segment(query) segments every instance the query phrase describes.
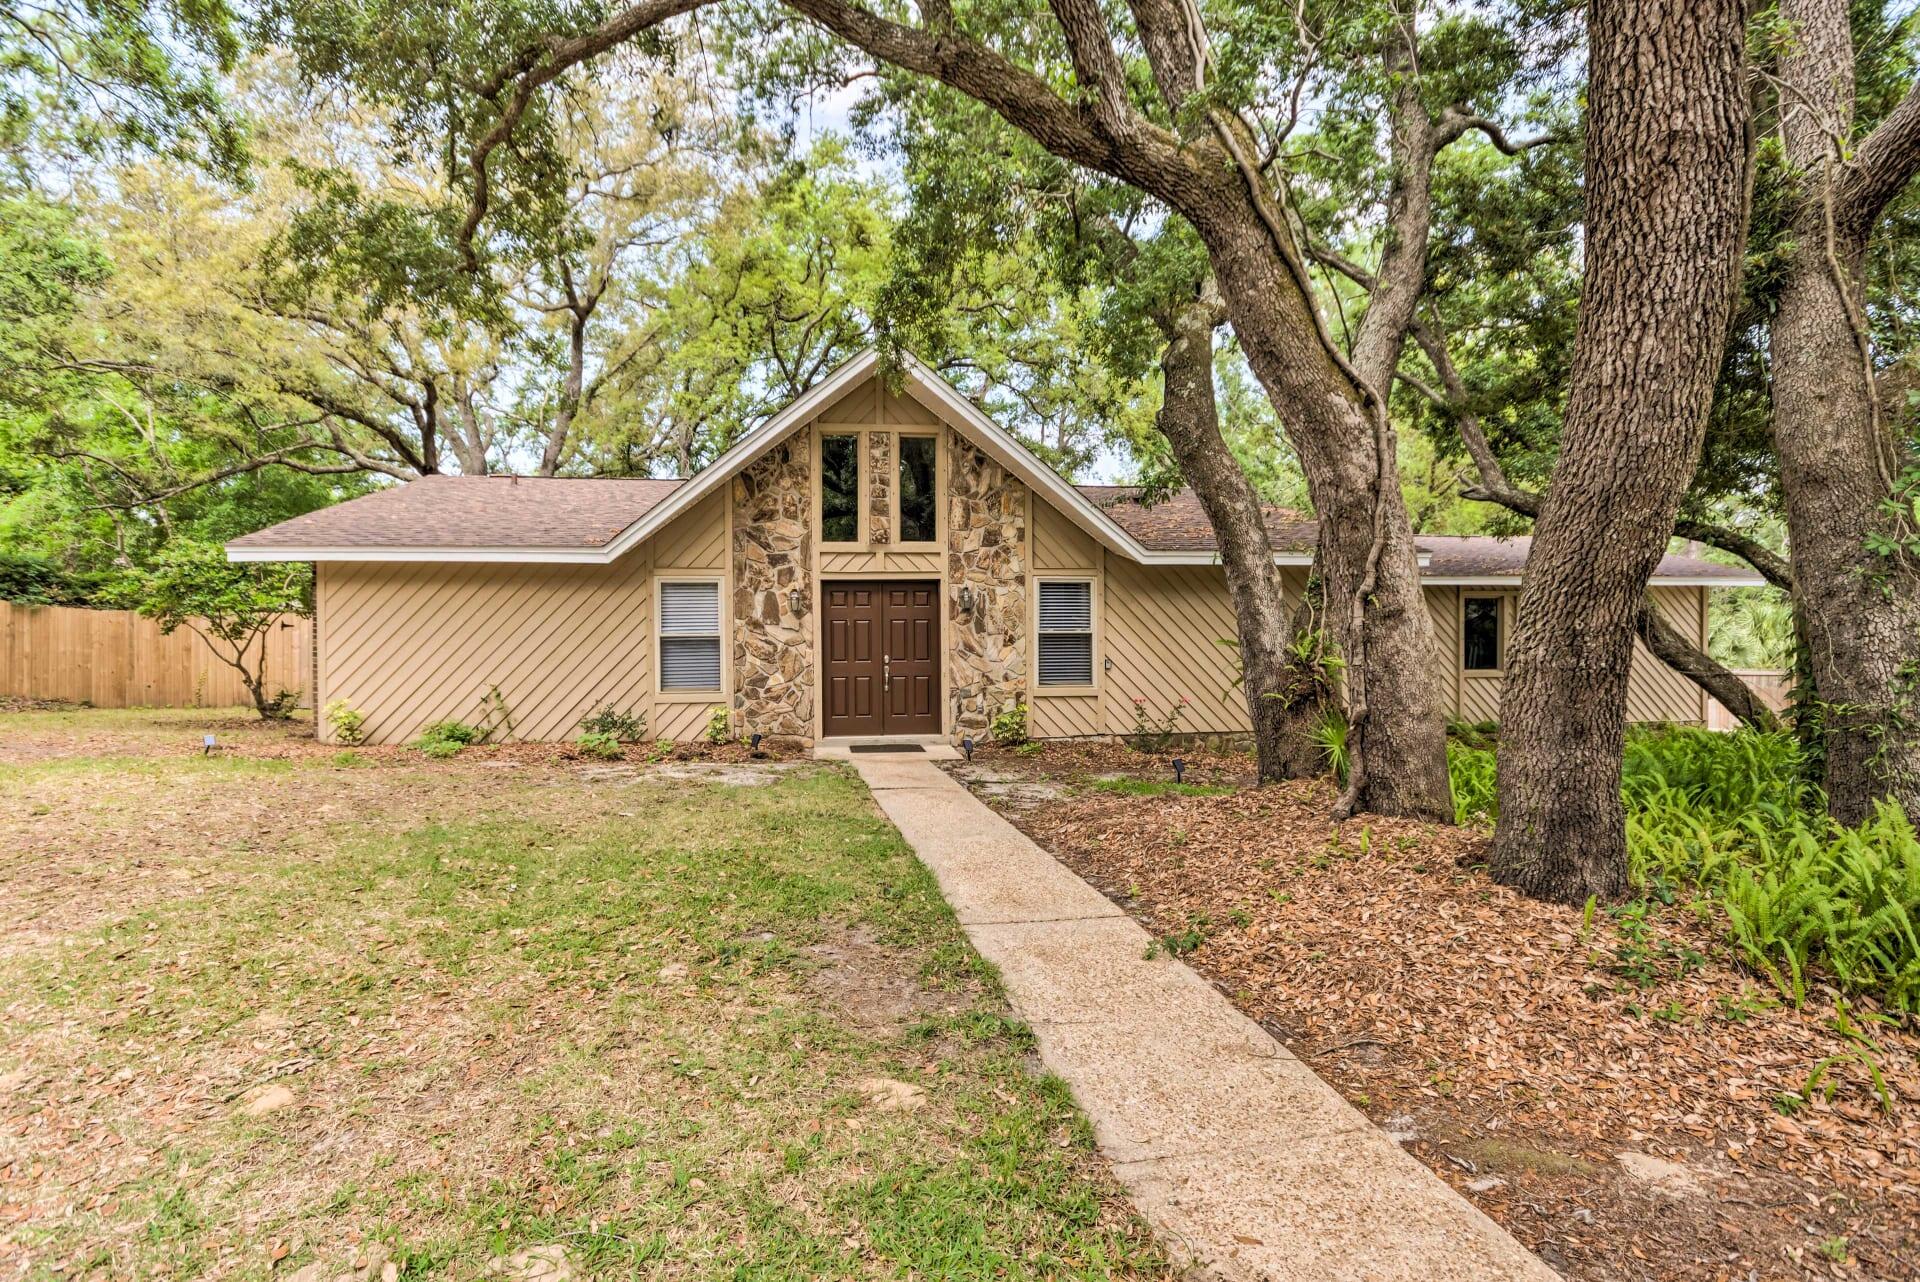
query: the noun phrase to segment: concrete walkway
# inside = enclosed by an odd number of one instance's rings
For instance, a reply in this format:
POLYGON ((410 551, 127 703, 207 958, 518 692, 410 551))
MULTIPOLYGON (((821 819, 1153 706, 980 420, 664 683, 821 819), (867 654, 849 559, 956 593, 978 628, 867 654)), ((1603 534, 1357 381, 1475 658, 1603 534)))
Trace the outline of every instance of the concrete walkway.
POLYGON ((1015 1011, 1034 1028, 1044 1066, 1064 1079, 1091 1120, 1101 1150, 1160 1239, 1180 1256, 1222 1278, 1376 1281, 1549 1282, 1557 1275, 1397 1145, 1182 962, 1147 958, 1146 930, 922 756, 849 756, 883 810, 929 866, 976 948, 998 968, 1015 1011))

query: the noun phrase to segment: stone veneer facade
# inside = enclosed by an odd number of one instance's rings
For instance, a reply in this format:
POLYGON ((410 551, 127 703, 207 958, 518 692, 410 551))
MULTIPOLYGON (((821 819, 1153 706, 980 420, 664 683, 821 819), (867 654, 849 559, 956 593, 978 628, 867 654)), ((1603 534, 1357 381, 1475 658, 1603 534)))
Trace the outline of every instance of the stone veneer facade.
POLYGON ((868 526, 870 546, 881 547, 891 543, 891 494, 893 479, 893 434, 874 430, 866 434, 868 455, 868 526))
POLYGON ((778 444, 736 476, 731 484, 733 611, 733 705, 735 733, 811 738, 813 734, 816 661, 811 616, 813 607, 810 437, 803 431, 778 444))
POLYGON ((949 468, 947 613, 949 634, 945 647, 950 693, 949 737, 981 737, 995 714, 1026 698, 1028 673, 1026 529, 1028 518, 1026 485, 950 427, 945 433, 949 468), (970 588, 974 599, 972 611, 960 610, 961 589, 970 588))

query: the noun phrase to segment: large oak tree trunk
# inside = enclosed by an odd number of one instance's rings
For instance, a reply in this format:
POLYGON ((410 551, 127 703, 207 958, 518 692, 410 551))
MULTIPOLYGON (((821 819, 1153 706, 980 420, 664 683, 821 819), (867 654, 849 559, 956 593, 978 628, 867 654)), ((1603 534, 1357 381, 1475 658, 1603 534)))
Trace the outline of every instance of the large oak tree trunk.
MULTIPOLYGON (((1853 50, 1844 0, 1785 0, 1780 9, 1796 28, 1781 73, 1789 87, 1780 109, 1789 165, 1800 181, 1788 271, 1780 291, 1771 334, 1774 439, 1785 492, 1796 602, 1802 617, 1823 735, 1830 811, 1843 824, 1869 819, 1875 799, 1892 798, 1920 818, 1920 567, 1911 556, 1884 556, 1868 551, 1872 535, 1893 533, 1885 504, 1901 460, 1889 413, 1876 406, 1868 356, 1862 271, 1868 235, 1881 206, 1862 207, 1840 148, 1850 134, 1854 92, 1853 50)), ((1885 158, 1862 146, 1860 165, 1885 158)), ((1875 190, 1896 189, 1890 177, 1875 190)))
POLYGON ((1212 335, 1219 322, 1218 302, 1202 297, 1166 321, 1167 344, 1162 355, 1163 399, 1156 423, 1208 516, 1235 611, 1245 696, 1255 742, 1260 782, 1318 775, 1323 765, 1313 735, 1326 694, 1317 665, 1295 659, 1290 642, 1293 632, 1259 497, 1220 434, 1214 386, 1212 335))
POLYGON ((1419 578, 1410 521, 1397 484, 1380 485, 1373 418, 1347 377, 1322 349, 1308 305, 1289 281, 1281 259, 1266 242, 1270 231, 1253 218, 1195 218, 1210 252, 1223 298, 1243 349, 1288 426, 1321 528, 1320 569, 1331 604, 1328 623, 1344 654, 1363 652, 1368 712, 1365 779, 1354 804, 1357 811, 1451 821, 1453 813, 1446 765, 1444 720, 1436 695, 1433 633, 1419 578), (1362 624, 1364 635, 1357 646, 1343 605, 1362 583, 1373 547, 1377 500, 1382 504, 1379 526, 1383 538, 1362 624))
POLYGON ((1741 0, 1596 0, 1589 10, 1590 72, 1586 167, 1586 268, 1561 451, 1528 557, 1500 709, 1499 818, 1490 862, 1496 878, 1533 895, 1564 902, 1617 897, 1627 886, 1620 780, 1627 684, 1638 612, 1700 452, 1747 226, 1748 120, 1741 0))

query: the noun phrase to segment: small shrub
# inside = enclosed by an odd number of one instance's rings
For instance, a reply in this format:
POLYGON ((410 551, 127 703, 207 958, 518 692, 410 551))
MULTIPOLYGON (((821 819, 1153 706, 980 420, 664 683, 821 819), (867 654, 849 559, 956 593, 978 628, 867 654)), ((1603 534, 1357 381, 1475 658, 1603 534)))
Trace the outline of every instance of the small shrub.
POLYGON ((498 733, 503 737, 512 735, 515 725, 510 707, 500 689, 499 684, 490 685, 479 701, 480 715, 478 725, 478 737, 474 742, 483 742, 498 733))
POLYGON ((479 727, 451 719, 431 724, 424 729, 414 747, 430 758, 445 759, 457 756, 465 747, 484 741, 485 731, 479 727))
POLYGON ((1188 701, 1182 697, 1164 716, 1156 717, 1151 714, 1145 699, 1136 697, 1133 702, 1134 729, 1129 738, 1133 747, 1142 752, 1158 755, 1166 752, 1170 749, 1179 730, 1179 723, 1188 706, 1188 701))
POLYGON ((335 741, 350 746, 362 744, 365 734, 365 715, 352 707, 343 699, 335 699, 326 704, 323 713, 323 718, 332 730, 335 741))
POLYGON ((615 760, 624 758, 625 750, 620 739, 612 733, 605 731, 589 730, 582 733, 575 741, 575 749, 583 755, 603 760, 615 760))
POLYGON ((705 728, 705 737, 710 744, 720 745, 731 741, 732 737, 730 711, 724 706, 715 706, 712 710, 705 728))
POLYGON ((1029 741, 1028 708, 1024 702, 1017 702, 992 718, 989 727, 989 735, 993 742, 1014 748, 1029 741))
POLYGON ((578 723, 583 734, 609 735, 621 743, 635 742, 644 737, 646 718, 644 713, 632 710, 622 710, 610 702, 578 723))
MULTIPOLYGON (((1920 837, 1898 805, 1883 804, 1869 821, 1850 829, 1829 819, 1803 749, 1790 732, 1716 733, 1697 728, 1635 726, 1627 731, 1622 775, 1630 881, 1646 898, 1669 904, 1684 898, 1725 934, 1744 963, 1797 1006, 1822 978, 1843 992, 1871 995, 1902 1016, 1920 1012, 1920 837)), ((1495 755, 1471 741, 1482 727, 1455 727, 1448 748, 1448 764, 1458 823, 1490 823, 1497 815, 1495 755)), ((1670 971, 1685 975, 1704 960, 1691 950, 1654 944, 1636 914, 1619 921, 1622 944, 1610 961, 1612 972, 1637 985, 1670 971)), ((1721 1010, 1722 1019, 1744 1020, 1753 1010, 1744 999, 1721 1010)), ((1590 904, 1582 936, 1591 936, 1594 908, 1590 904)), ((1331 734, 1322 741, 1333 758, 1331 734)))

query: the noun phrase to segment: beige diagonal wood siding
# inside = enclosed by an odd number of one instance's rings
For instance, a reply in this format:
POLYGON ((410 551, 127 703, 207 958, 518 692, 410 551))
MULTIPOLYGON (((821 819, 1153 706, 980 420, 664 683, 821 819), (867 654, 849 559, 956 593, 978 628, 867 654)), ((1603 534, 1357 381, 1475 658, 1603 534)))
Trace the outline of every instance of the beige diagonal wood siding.
POLYGON ((1107 674, 1105 713, 1107 733, 1130 733, 1135 727, 1135 700, 1140 700, 1151 719, 1160 720, 1184 697, 1188 705, 1177 726, 1188 732, 1243 732, 1250 729, 1243 697, 1235 684, 1238 658, 1231 646, 1220 643, 1235 636, 1235 624, 1223 572, 1218 566, 1148 567, 1110 556, 1107 560, 1105 654, 1114 664, 1107 674))
POLYGON ((405 743, 437 719, 479 720, 483 696, 496 684, 512 713, 516 740, 561 740, 575 736, 579 720, 605 703, 648 712, 650 734, 693 738, 725 696, 664 702, 653 695, 653 578, 664 573, 712 573, 724 583, 726 544, 724 497, 718 495, 673 523, 654 541, 610 566, 322 563, 319 638, 324 698, 341 700, 365 714, 368 743, 405 743))
MULTIPOLYGON (((1632 722, 1705 723, 1704 695, 1691 681, 1653 656, 1639 641, 1635 641, 1627 695, 1627 719, 1632 722)), ((1503 623, 1510 629, 1519 592, 1512 590, 1462 588, 1428 589, 1430 605, 1438 592, 1453 594, 1444 609, 1435 609, 1436 630, 1441 627, 1444 613, 1451 651, 1449 667, 1458 689, 1456 714, 1462 721, 1497 721, 1504 678, 1500 674, 1475 675, 1460 668, 1459 618, 1460 602, 1463 596, 1498 595, 1503 599, 1503 623)), ((1706 589, 1694 587, 1661 587, 1650 590, 1657 607, 1683 634, 1704 645, 1706 589)))
MULTIPOLYGON (((1029 732, 1038 737, 1082 737, 1106 734, 1104 707, 1111 675, 1102 671, 1105 638, 1112 628, 1104 583, 1094 591, 1095 619, 1094 657, 1096 694, 1045 693, 1036 685, 1029 692, 1029 732)), ((1104 550, 1080 528, 1037 495, 1029 494, 1030 510, 1035 514, 1031 527, 1031 570, 1035 579, 1053 576, 1099 578, 1104 550)), ((1037 610, 1037 590, 1029 594, 1031 609, 1037 610)))

